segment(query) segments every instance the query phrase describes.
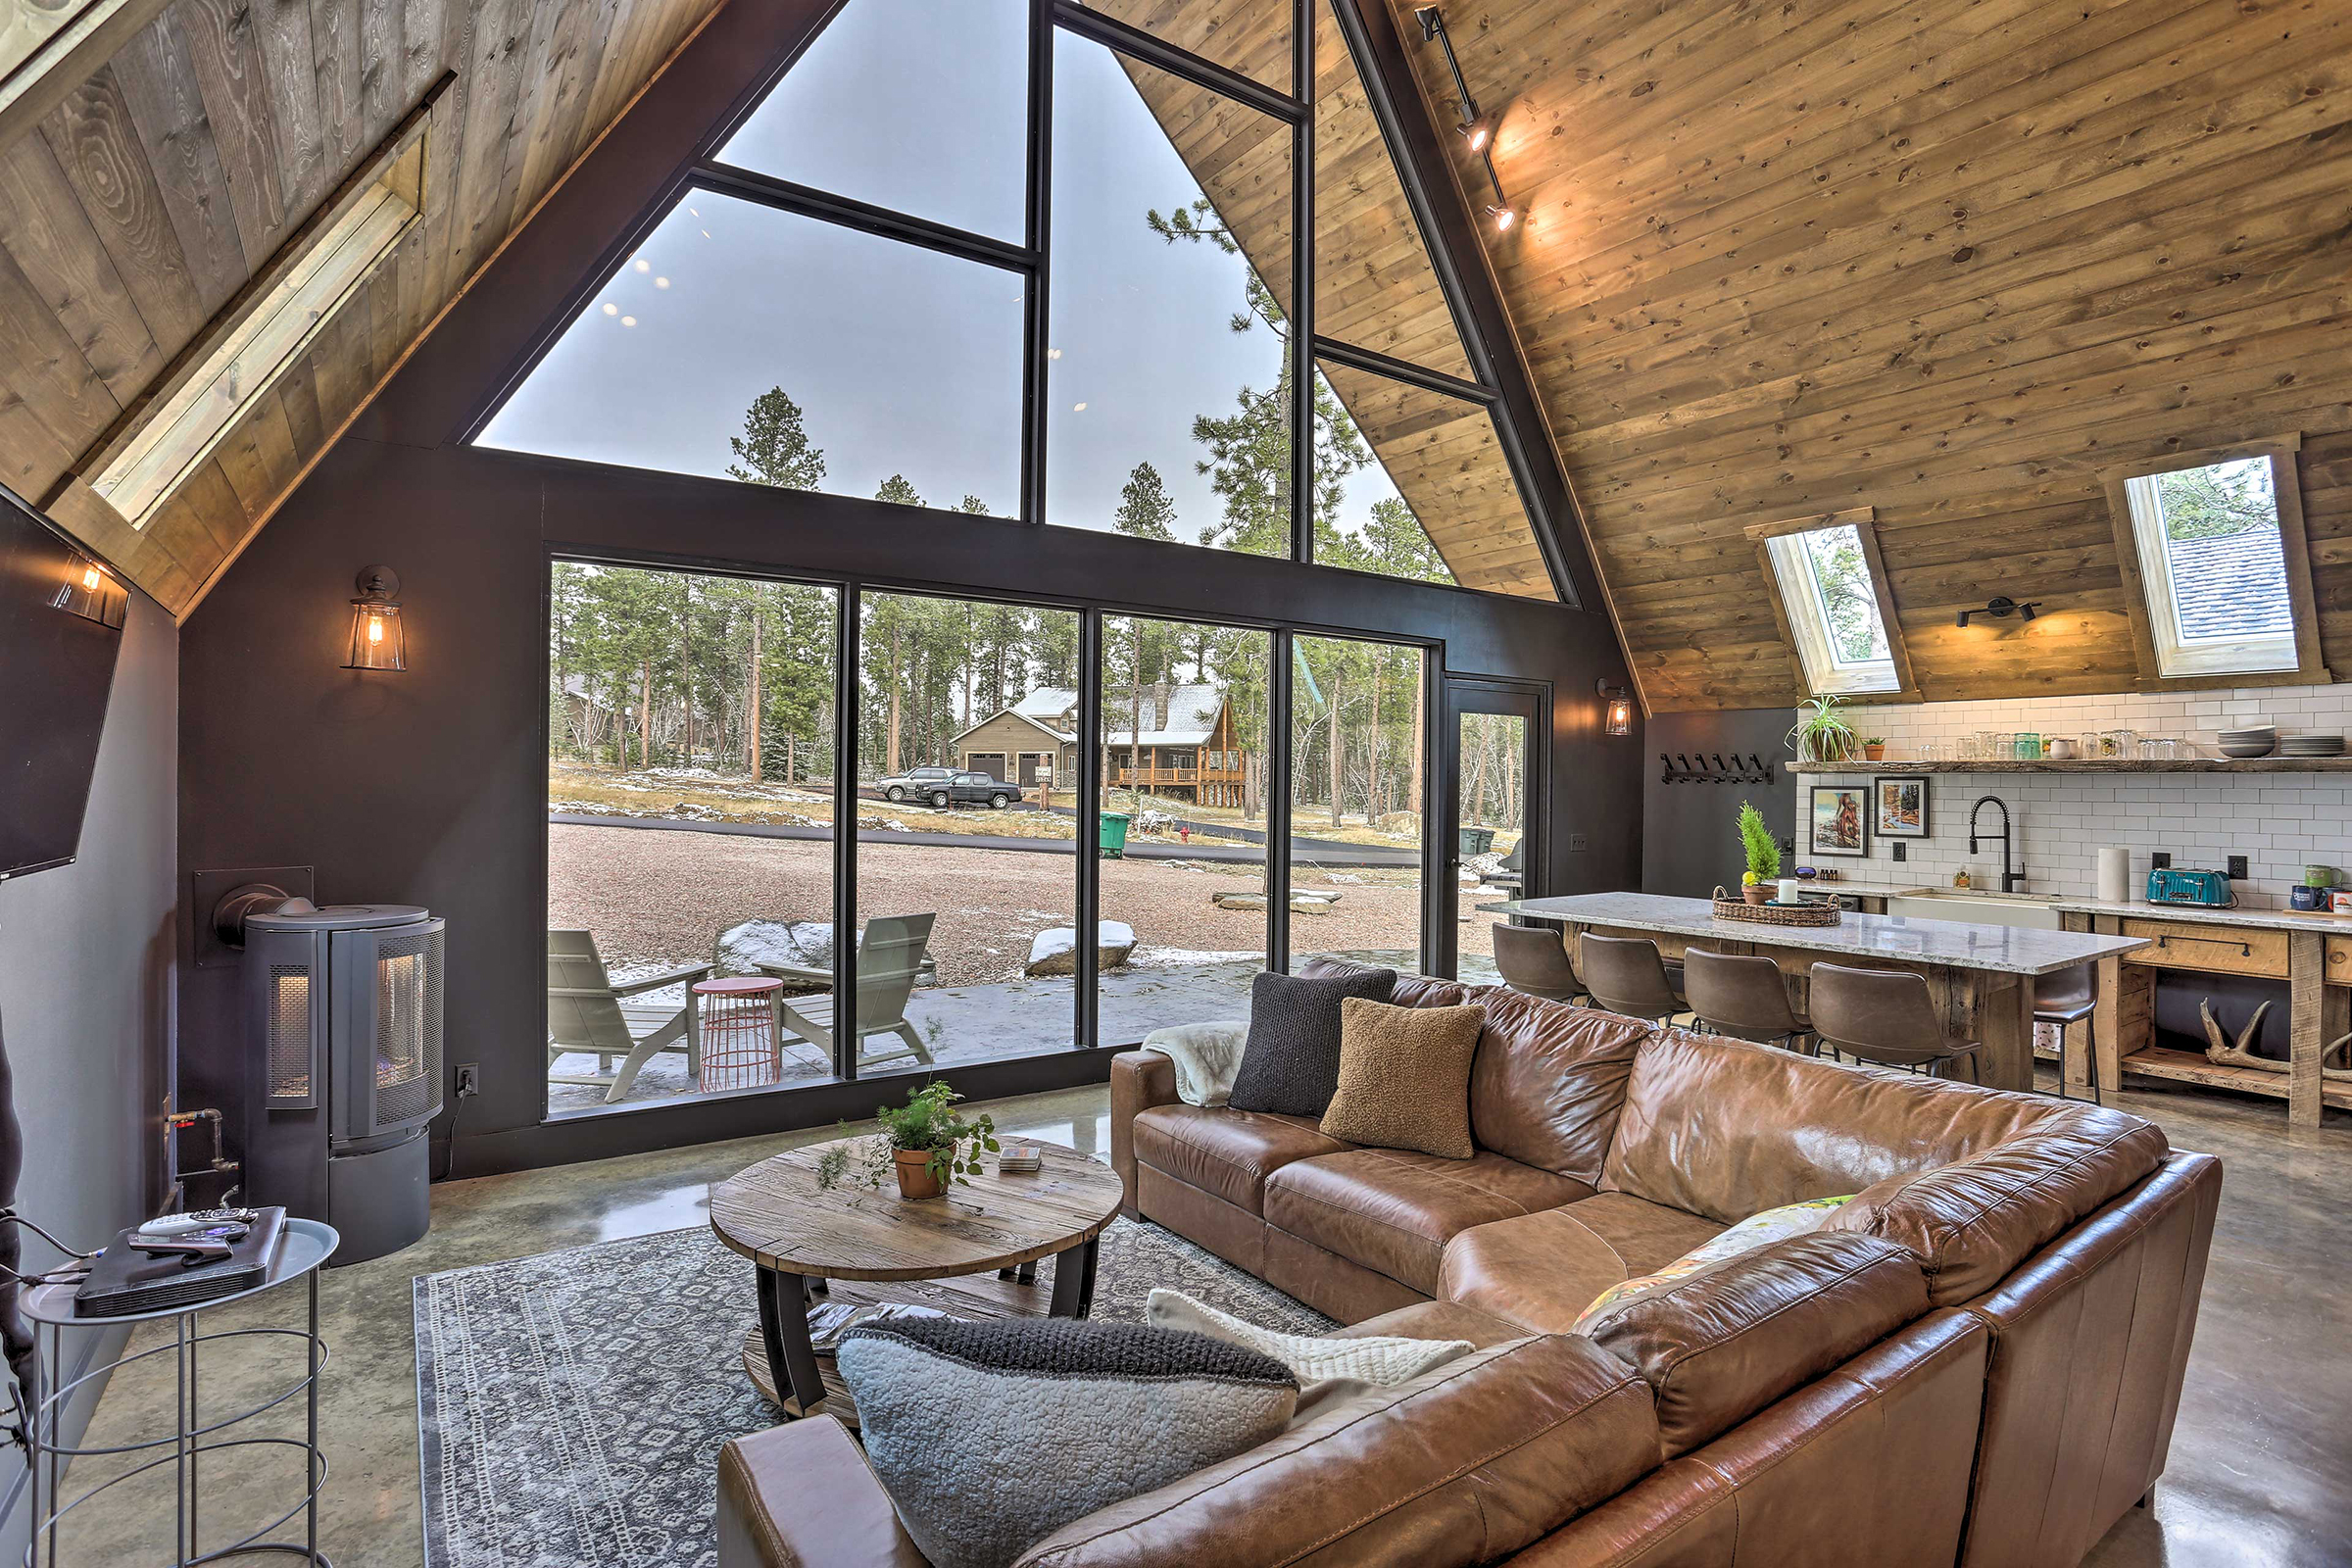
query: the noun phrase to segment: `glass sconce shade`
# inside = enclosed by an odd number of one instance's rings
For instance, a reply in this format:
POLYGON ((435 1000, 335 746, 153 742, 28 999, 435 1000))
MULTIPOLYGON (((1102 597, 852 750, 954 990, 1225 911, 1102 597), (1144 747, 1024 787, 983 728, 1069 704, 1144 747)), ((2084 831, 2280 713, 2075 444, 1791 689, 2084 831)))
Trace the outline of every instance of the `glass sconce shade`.
POLYGON ((1604 703, 1604 734, 1615 737, 1629 736, 1631 732, 1632 707, 1630 692, 1625 688, 1616 686, 1604 680, 1596 682, 1596 688, 1604 703))
POLYGON ((100 564, 76 552, 70 554, 65 579, 51 599, 52 607, 105 626, 120 629, 126 618, 127 591, 100 564))
POLYGON ((351 601, 353 614, 348 655, 344 668, 399 671, 406 669, 405 629, 396 596, 400 587, 397 574, 385 566, 370 566, 360 572, 356 581, 360 596, 351 601))

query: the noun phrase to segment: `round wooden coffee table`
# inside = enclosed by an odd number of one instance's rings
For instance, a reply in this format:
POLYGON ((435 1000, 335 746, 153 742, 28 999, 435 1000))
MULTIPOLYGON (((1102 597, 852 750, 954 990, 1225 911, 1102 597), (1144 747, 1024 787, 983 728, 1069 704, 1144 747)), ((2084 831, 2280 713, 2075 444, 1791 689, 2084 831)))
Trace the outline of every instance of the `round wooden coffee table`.
POLYGON ((995 1164, 935 1200, 904 1200, 889 1179, 877 1190, 855 1178, 827 1191, 818 1185, 818 1167, 827 1151, 864 1138, 813 1145, 765 1159, 711 1189, 710 1225, 722 1244, 754 1260, 760 1320, 745 1344, 745 1363, 756 1384, 791 1417, 814 1413, 831 1395, 838 1414, 849 1408, 830 1356, 819 1357, 811 1348, 808 1314, 813 1296, 840 1302, 914 1301, 962 1317, 1086 1316, 1091 1306, 1099 1235, 1117 1214, 1124 1191, 1110 1167, 1059 1146, 1043 1144, 1043 1168, 1035 1174, 999 1174, 995 1164), (1050 1297, 1036 1282, 1036 1262, 1050 1253, 1057 1257, 1050 1297))

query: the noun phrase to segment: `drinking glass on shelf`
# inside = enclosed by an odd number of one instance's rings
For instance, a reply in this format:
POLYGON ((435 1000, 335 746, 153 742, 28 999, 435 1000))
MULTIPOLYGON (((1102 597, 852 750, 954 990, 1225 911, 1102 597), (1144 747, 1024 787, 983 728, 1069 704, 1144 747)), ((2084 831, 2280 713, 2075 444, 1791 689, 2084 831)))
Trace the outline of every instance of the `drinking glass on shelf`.
POLYGON ((2029 761, 2042 760, 2042 738, 2037 732, 2018 732, 2013 735, 2011 753, 2014 760, 2029 761))
POLYGON ((1914 749, 1918 760, 1931 762, 1940 760, 1942 749, 1941 744, 1936 739, 1930 738, 1919 741, 1914 749))
POLYGON ((2100 732, 2090 731, 2080 736, 2078 742, 2078 757, 2085 760, 2096 760, 2104 755, 2100 732))
POLYGON ((2135 755, 2136 732, 2130 729, 2115 729, 2103 733, 2101 756, 2114 759, 2129 759, 2135 755))

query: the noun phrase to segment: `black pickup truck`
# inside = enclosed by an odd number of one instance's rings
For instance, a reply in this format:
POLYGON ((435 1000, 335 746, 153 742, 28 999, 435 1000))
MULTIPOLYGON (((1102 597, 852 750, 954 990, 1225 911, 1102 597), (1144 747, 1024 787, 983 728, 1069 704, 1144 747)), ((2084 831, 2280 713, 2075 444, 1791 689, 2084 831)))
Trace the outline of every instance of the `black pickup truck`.
POLYGON ((895 804, 914 800, 940 808, 956 804, 985 805, 1001 810, 1021 798, 1019 789, 982 772, 956 771, 942 767, 917 767, 905 774, 879 780, 876 787, 884 799, 895 804))

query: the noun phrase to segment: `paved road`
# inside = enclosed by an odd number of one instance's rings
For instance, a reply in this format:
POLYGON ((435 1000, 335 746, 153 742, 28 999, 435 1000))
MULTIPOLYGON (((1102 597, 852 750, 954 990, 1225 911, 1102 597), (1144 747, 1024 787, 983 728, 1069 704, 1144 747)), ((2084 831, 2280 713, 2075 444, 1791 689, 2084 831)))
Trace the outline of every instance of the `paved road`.
MULTIPOLYGON (((831 828, 790 825, 550 812, 549 821, 557 824, 689 832, 808 841, 830 841, 831 828)), ((858 831, 858 842, 1071 855, 1075 848, 1073 840, 972 834, 933 833, 862 828, 858 831)), ((1418 850, 1294 838, 1293 864, 1317 867, 1410 868, 1418 866, 1418 850)), ((1125 858, 1142 860, 1156 859, 1256 864, 1263 862, 1263 848, 1226 844, 1159 845, 1129 841, 1125 858)))

